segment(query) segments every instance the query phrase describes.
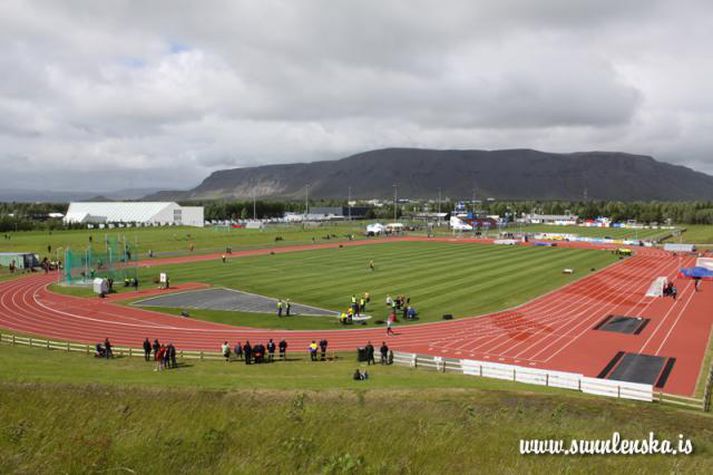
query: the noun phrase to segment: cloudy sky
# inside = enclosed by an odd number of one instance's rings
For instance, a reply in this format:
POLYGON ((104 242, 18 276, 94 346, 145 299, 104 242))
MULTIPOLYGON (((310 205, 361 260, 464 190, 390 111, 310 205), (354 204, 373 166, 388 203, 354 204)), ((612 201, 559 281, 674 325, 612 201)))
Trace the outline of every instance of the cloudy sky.
POLYGON ((393 146, 496 149, 529 147, 549 151, 618 150, 651 155, 713 174, 713 2, 706 0, 544 0, 388 1, 384 0, 122 1, 0 0, 0 165, 4 188, 27 188, 38 184, 53 190, 110 190, 139 187, 190 188, 216 169, 274 163, 331 159, 374 148, 393 146))

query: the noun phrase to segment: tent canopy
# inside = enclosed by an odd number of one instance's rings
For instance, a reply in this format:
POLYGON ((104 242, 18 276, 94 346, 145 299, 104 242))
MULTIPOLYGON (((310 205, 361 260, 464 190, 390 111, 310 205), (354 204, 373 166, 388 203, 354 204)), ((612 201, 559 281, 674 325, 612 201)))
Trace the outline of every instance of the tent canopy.
POLYGON ((702 279, 713 280, 713 270, 704 267, 696 266, 697 267, 681 268, 678 274, 682 277, 697 279, 702 279))

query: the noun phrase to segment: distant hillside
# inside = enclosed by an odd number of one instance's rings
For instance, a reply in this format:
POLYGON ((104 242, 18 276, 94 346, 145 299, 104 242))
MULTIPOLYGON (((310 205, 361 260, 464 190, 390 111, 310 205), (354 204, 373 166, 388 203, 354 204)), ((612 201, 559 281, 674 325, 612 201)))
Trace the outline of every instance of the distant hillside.
POLYGON ((399 196, 411 198, 435 198, 440 187, 444 196, 455 198, 470 198, 475 187, 478 198, 491 197, 503 199, 577 200, 587 194, 588 198, 608 200, 682 200, 713 199, 713 177, 687 168, 656 161, 652 157, 615 152, 583 152, 564 154, 542 152, 526 149, 488 151, 474 150, 437 150, 393 148, 364 152, 340 160, 231 169, 214 172, 195 188, 188 191, 167 191, 149 195, 144 199, 205 199, 226 198, 249 199, 253 192, 260 198, 303 198, 306 184, 310 184, 310 196, 314 198, 346 198, 349 185, 354 198, 387 198, 393 196, 393 184, 397 184, 399 196))
POLYGON ((53 191, 25 189, 21 190, 17 189, 8 189, 0 190, 0 202, 41 202, 64 203, 72 201, 129 200, 139 199, 147 194, 158 192, 157 188, 138 188, 134 189, 126 189, 101 193, 97 192, 61 191, 53 191))

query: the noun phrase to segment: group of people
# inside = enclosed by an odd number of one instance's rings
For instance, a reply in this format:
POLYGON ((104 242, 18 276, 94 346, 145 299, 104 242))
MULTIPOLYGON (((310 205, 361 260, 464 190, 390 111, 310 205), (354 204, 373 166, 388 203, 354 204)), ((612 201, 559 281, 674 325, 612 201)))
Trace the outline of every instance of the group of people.
POLYGON ((326 353, 328 345, 328 341, 325 339, 321 339, 318 344, 314 339, 308 346, 308 351, 310 355, 310 361, 317 361, 319 360, 324 361, 326 360, 326 353), (320 355, 318 359, 318 356, 318 348, 320 355))
POLYGON ((253 345, 247 340, 244 345, 239 342, 232 348, 226 340, 221 347, 221 352, 227 363, 233 358, 240 360, 244 360, 246 364, 270 362, 274 362, 276 349, 279 349, 279 360, 286 360, 286 351, 288 346, 287 342, 283 339, 276 345, 273 339, 269 339, 267 345, 260 343, 253 345))
MULTIPOLYGON (((393 355, 390 350, 386 342, 382 342, 380 349, 380 364, 384 365, 392 363, 393 359, 393 355)), ((375 349, 370 340, 364 348, 367 364, 368 365, 376 364, 375 357, 375 349)))
POLYGON ((291 310, 291 304, 289 299, 284 300, 280 299, 276 302, 277 311, 277 315, 278 317, 282 317, 284 311, 285 316, 290 316, 291 310))
POLYGON ((386 305, 391 308, 391 312, 394 316, 400 311, 404 320, 411 320, 417 318, 417 312, 415 308, 411 304, 411 299, 407 296, 399 295, 394 298, 391 297, 391 295, 387 295, 386 300, 386 305))
POLYGON ((176 349, 172 342, 167 345, 160 344, 157 338, 152 344, 147 337, 143 343, 144 354, 146 362, 153 360, 156 365, 154 371, 161 371, 165 369, 177 368, 176 349))
POLYGON ((370 296, 369 292, 365 292, 359 297, 355 294, 352 295, 350 304, 346 311, 342 312, 339 317, 341 324, 351 324, 354 319, 358 319, 361 317, 361 313, 365 311, 368 303, 370 302, 370 296))

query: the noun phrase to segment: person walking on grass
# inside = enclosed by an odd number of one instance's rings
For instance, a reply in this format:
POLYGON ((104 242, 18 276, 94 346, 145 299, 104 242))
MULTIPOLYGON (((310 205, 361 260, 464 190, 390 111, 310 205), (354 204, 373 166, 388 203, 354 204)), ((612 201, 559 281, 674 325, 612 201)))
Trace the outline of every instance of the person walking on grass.
POLYGON ((369 267, 370 271, 374 271, 375 269, 375 265, 373 260, 370 260, 369 263, 369 267))
POLYGON ((150 343, 148 336, 143 343, 143 347, 145 356, 145 361, 150 361, 150 357, 152 349, 151 343, 150 343))

